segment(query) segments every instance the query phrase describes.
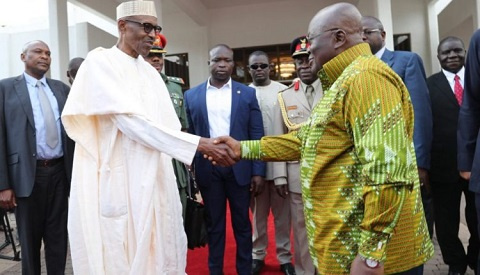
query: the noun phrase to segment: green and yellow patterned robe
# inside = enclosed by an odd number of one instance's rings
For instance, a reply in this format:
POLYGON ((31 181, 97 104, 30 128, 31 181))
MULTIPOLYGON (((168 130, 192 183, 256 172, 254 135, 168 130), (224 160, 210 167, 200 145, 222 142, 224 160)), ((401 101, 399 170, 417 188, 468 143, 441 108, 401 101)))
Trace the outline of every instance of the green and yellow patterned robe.
POLYGON ((357 254, 383 262, 386 274, 401 272, 424 264, 433 254, 433 246, 429 238, 422 205, 413 141, 413 110, 408 92, 401 79, 383 62, 371 54, 368 44, 363 43, 348 49, 325 64, 319 74, 326 92, 322 100, 315 107, 309 119, 299 130, 281 136, 265 137, 260 141, 242 141, 242 157, 248 159, 261 159, 266 161, 283 160, 301 160, 301 170, 302 190, 311 256, 320 274, 348 274, 351 264, 357 254))

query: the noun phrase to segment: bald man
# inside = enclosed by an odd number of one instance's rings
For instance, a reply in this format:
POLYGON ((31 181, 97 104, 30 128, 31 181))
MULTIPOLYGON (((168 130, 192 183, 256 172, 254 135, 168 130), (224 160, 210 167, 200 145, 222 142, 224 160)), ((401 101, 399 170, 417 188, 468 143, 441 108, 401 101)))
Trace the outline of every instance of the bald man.
POLYGON ((67 75, 70 85, 72 85, 76 76, 78 70, 81 64, 83 63, 84 59, 85 58, 77 57, 72 59, 71 59, 68 65, 67 75))
POLYGON ((361 15, 354 5, 346 3, 338 3, 320 10, 310 22, 308 36, 316 66, 320 68, 319 77, 326 89, 323 99, 314 108, 309 119, 297 130, 285 135, 264 137, 259 141, 244 141, 240 143, 228 137, 217 138, 217 142, 226 142, 242 159, 260 159, 266 161, 300 160, 303 201, 311 256, 319 274, 423 274, 423 265, 433 254, 433 246, 430 240, 420 198, 420 187, 413 143, 413 110, 408 91, 401 79, 388 65, 372 55, 369 45, 362 41, 361 15))

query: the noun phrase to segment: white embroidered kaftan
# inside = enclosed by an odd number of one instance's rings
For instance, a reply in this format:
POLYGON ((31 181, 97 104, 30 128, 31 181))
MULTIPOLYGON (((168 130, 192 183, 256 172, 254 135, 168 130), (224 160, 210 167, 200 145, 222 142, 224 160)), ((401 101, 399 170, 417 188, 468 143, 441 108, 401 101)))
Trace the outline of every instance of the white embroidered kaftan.
POLYGON ((141 57, 133 58, 115 47, 108 49, 99 48, 90 52, 80 68, 62 114, 62 121, 69 136, 76 142, 69 208, 68 228, 73 266, 75 274, 115 275, 124 274, 185 274, 186 258, 186 238, 183 227, 182 210, 171 160, 171 156, 190 165, 200 138, 182 132, 167 90, 157 71, 141 57))

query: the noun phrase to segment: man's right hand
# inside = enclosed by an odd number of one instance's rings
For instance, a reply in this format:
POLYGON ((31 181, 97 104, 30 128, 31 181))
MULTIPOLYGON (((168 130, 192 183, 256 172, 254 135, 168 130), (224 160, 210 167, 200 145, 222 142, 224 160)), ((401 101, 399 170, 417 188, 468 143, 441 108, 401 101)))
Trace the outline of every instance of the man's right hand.
POLYGON ((460 172, 460 177, 468 181, 469 181, 471 176, 471 172, 469 171, 460 171, 459 174, 460 172))
POLYGON ((0 191, 0 207, 7 210, 16 207, 17 204, 16 203, 15 193, 14 193, 13 189, 7 189, 0 191))

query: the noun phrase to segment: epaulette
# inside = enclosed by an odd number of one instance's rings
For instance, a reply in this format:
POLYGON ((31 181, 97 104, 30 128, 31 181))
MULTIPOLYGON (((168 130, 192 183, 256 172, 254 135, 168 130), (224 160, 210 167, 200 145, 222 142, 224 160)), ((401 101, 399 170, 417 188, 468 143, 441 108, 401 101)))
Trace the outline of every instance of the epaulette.
POLYGON ((283 89, 278 92, 279 93, 281 93, 288 90, 294 86, 294 85, 293 81, 290 85, 283 89))
POLYGON ((167 76, 167 78, 168 80, 178 84, 183 85, 185 84, 184 80, 182 78, 178 77, 167 76))
POLYGON ((290 89, 293 87, 294 89, 294 91, 298 91, 300 87, 300 80, 299 78, 295 78, 289 86, 284 89, 279 91, 279 93, 281 93, 290 89))

